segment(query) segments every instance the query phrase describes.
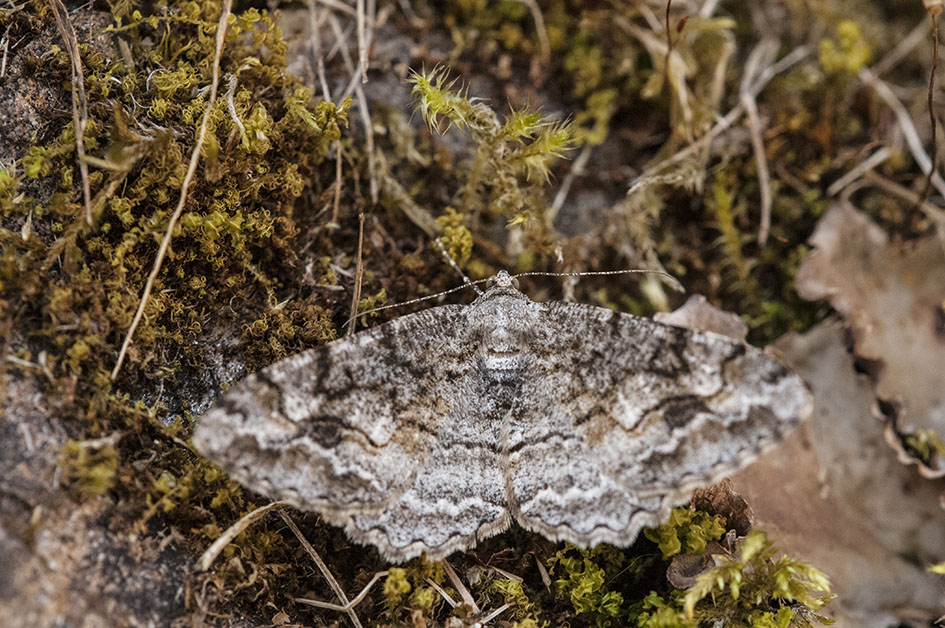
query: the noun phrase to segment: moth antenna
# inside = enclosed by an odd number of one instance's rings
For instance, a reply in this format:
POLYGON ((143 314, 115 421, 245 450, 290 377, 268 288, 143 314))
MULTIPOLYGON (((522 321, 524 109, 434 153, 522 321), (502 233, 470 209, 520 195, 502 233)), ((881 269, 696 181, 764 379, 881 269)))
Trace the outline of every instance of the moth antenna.
POLYGON ((466 286, 471 286, 480 297, 483 293, 466 275, 450 255, 442 243, 439 237, 433 239, 435 244, 436 244, 443 256, 450 265, 462 278, 466 286))
MULTIPOLYGON (((478 290, 477 285, 490 281, 491 277, 469 282, 462 285, 447 290, 397 303, 380 306, 358 313, 358 317, 373 313, 379 311, 408 305, 433 299, 472 287, 476 290, 478 294, 482 295, 482 291, 478 290)), ((349 321, 343 325, 346 326, 351 322, 349 321)))
POLYGON ((598 276, 629 274, 656 274, 663 278, 666 282, 674 291, 681 292, 685 292, 685 289, 677 279, 665 271, 650 269, 626 269, 625 270, 599 271, 559 272, 530 271, 516 274, 511 277, 514 278, 532 276, 567 277, 598 276))

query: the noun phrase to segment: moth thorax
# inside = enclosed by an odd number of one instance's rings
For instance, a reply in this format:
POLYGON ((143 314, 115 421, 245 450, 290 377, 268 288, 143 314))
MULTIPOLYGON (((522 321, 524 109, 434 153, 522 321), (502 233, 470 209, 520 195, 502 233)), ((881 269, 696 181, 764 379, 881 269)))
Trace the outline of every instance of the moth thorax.
POLYGON ((500 324, 483 330, 479 352, 480 364, 491 379, 500 381, 516 377, 524 366, 526 347, 525 337, 521 329, 511 325, 500 324))

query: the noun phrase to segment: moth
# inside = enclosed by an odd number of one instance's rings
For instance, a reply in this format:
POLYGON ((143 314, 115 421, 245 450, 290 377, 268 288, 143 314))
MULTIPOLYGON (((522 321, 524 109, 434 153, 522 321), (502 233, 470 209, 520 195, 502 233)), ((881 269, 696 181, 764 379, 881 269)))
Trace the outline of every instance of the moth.
POLYGON ((550 538, 585 547, 605 542, 624 547, 634 541, 641 528, 661 523, 674 505, 687 501, 692 491, 744 468, 811 413, 811 398, 801 379, 761 350, 713 333, 681 328, 584 304, 532 301, 517 289, 510 275, 501 271, 473 304, 437 306, 292 356, 249 376, 230 389, 202 419, 192 439, 197 450, 250 490, 321 514, 326 521, 343 527, 352 541, 375 546, 389 561, 400 562, 422 554, 436 561, 507 529, 512 522, 550 538))

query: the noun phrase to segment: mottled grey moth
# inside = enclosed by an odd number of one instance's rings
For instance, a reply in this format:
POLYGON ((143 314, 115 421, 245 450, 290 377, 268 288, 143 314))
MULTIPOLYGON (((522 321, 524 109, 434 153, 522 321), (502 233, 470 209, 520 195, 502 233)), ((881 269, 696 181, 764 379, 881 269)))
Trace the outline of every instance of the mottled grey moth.
POLYGON ((440 559, 505 530, 513 522, 547 537, 584 546, 605 542, 623 546, 631 544, 642 527, 660 524, 673 506, 687 500, 691 491, 743 468, 810 414, 811 400, 799 377, 757 348, 714 334, 676 327, 592 306, 562 302, 534 302, 516 289, 510 276, 503 272, 494 277, 490 289, 469 306, 447 305, 412 314, 282 360, 240 381, 204 416, 193 437, 196 448, 245 486, 261 494, 320 514, 329 522, 343 527, 353 541, 375 545, 387 559, 400 562, 425 552, 429 559, 440 559))

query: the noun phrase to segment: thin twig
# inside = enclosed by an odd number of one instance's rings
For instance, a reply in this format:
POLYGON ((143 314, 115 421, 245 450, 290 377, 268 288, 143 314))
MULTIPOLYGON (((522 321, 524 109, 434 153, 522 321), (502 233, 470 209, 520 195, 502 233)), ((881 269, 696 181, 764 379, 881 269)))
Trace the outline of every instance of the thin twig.
POLYGON ((364 219, 363 211, 359 213, 359 234, 354 285, 348 330, 346 335, 350 335, 355 329, 360 299, 363 276, 363 261, 362 257, 363 249, 364 219))
POLYGON ((340 612, 348 612, 358 605, 366 596, 369 591, 380 578, 388 575, 389 571, 385 570, 376 573, 359 594, 344 606, 316 600, 304 598, 295 598, 296 602, 340 612))
POLYGON ((195 174, 208 126, 209 120, 217 95, 220 64, 228 20, 231 12, 232 0, 223 0, 221 16, 217 26, 215 53, 212 68, 212 77, 208 102, 202 118, 197 138, 181 188, 179 200, 159 247, 152 270, 147 279, 139 305, 123 343, 115 366, 110 375, 113 381, 117 376, 135 331, 141 319, 154 283, 170 244, 174 229, 185 205, 190 184, 195 174))
POLYGON ((932 167, 932 161, 924 149, 916 127, 908 111, 887 83, 875 75, 870 69, 865 68, 860 70, 858 77, 865 85, 872 88, 875 92, 892 110, 902 131, 910 152, 924 175, 932 173, 932 184, 941 195, 945 196, 945 182, 938 173, 934 173, 932 167))
POLYGON ((922 199, 917 193, 894 182, 872 170, 868 170, 864 173, 862 180, 906 201, 917 205, 920 210, 934 223, 940 236, 945 240, 945 210, 922 199))
POLYGON ((828 196, 835 196, 849 186, 865 175, 867 171, 872 170, 887 160, 892 155, 892 149, 887 146, 883 146, 838 179, 828 187, 827 192, 828 196))
POLYGON ((478 614, 481 612, 474 599, 453 568, 447 560, 442 560, 442 565, 445 573, 465 604, 471 608, 473 613, 478 614))
POLYGON ((337 0, 316 0, 327 7, 349 14, 356 17, 356 9, 349 5, 337 0))
POLYGON ((673 49, 673 44, 671 24, 671 10, 672 0, 666 0, 665 17, 665 22, 664 27, 666 39, 666 50, 664 60, 663 89, 665 89, 669 81, 669 76, 670 60, 673 49))
POLYGON ((87 99, 84 84, 84 74, 79 50, 77 37, 67 11, 61 0, 48 0, 56 19, 57 27, 64 42, 72 64, 72 98, 73 122, 76 139, 76 146, 80 172, 82 180, 83 195, 86 212, 86 222, 91 226, 93 221, 92 217, 91 196, 88 165, 85 158, 84 134, 88 118, 87 99))
POLYGON ((551 62, 550 40, 547 31, 542 12, 536 0, 517 0, 529 7, 535 26, 539 45, 540 57, 542 62, 545 67, 549 66, 551 62))
POLYGON ((8 26, 6 30, 2 39, 2 60, 0 60, 0 80, 4 77, 6 72, 7 62, 9 47, 9 34, 10 26, 8 26))
POLYGON ((316 4, 316 0, 309 0, 308 5, 308 11, 310 27, 310 44, 312 51, 312 55, 315 62, 315 70, 322 90, 323 98, 326 102, 332 102, 330 90, 327 80, 323 53, 322 48, 320 29, 321 24, 320 15, 320 11, 316 4))
MULTIPOLYGON (((366 149, 368 159, 369 187, 372 203, 376 204, 378 200, 378 193, 377 170, 373 126, 366 97, 362 88, 361 82, 356 80, 359 70, 356 70, 347 47, 343 45, 340 49, 343 61, 348 71, 353 73, 352 80, 348 87, 355 94, 359 112, 365 133, 366 149)), ((341 42, 344 38, 343 32, 336 18, 332 14, 329 19, 336 41, 341 42)), ((346 91, 341 100, 348 97, 350 92, 346 91)))
POLYGON ((878 76, 883 76, 888 72, 907 56, 908 56, 915 47, 925 39, 927 31, 927 24, 923 17, 917 24, 908 35, 901 40, 872 67, 873 72, 878 76))
POLYGON ((718 0, 706 0, 700 9, 698 15, 702 18, 710 18, 714 12, 718 4, 718 0))
MULTIPOLYGON (((282 519, 294 534, 316 564, 335 594, 342 601, 343 605, 348 606, 349 602, 344 592, 320 556, 314 548, 302 534, 292 519, 285 512, 281 511, 279 513, 282 519)), ((354 625, 358 628, 363 628, 353 608, 349 608, 346 613, 354 625)))
POLYGON ((436 237, 440 230, 433 215, 425 208, 419 205, 396 178, 392 174, 383 152, 378 152, 377 160, 380 177, 380 182, 383 187, 386 196, 393 206, 397 207, 419 228, 431 238, 436 237))
POLYGON ((923 191, 920 196, 923 200, 927 198, 932 182, 933 176, 936 172, 937 158, 937 120, 934 110, 934 99, 935 81, 939 60, 939 40, 937 19, 942 7, 938 5, 935 12, 930 11, 932 23, 933 51, 932 67, 930 72, 927 104, 930 121, 931 133, 930 151, 932 163, 925 184, 923 191))
POLYGON ((212 564, 225 547, 237 536, 252 524, 274 509, 289 506, 288 502, 274 502, 257 508, 241 518, 233 524, 217 539, 211 545, 200 557, 194 567, 198 571, 206 571, 212 564))
POLYGON ((745 110, 755 159, 761 199, 761 213, 758 237, 758 245, 765 246, 769 234, 771 222, 772 198, 770 176, 763 139, 761 122, 756 100, 750 89, 759 67, 769 67, 780 43, 774 38, 765 38, 752 50, 746 63, 740 90, 740 101, 745 110))
POLYGON ((333 199, 332 217, 331 222, 338 225, 340 210, 340 205, 342 185, 342 174, 343 156, 344 156, 342 144, 340 140, 336 140, 334 143, 336 154, 336 172, 333 199))
POLYGON ((572 164, 569 172, 565 175, 552 203, 545 214, 546 221, 548 225, 552 225, 558 213, 563 206, 565 202, 576 177, 584 174, 584 169, 589 159, 593 149, 592 145, 585 145, 581 152, 572 164))
POLYGON ((367 67, 368 63, 367 56, 366 26, 365 7, 365 0, 356 0, 357 39, 358 43, 359 68, 362 83, 367 83, 367 67))

